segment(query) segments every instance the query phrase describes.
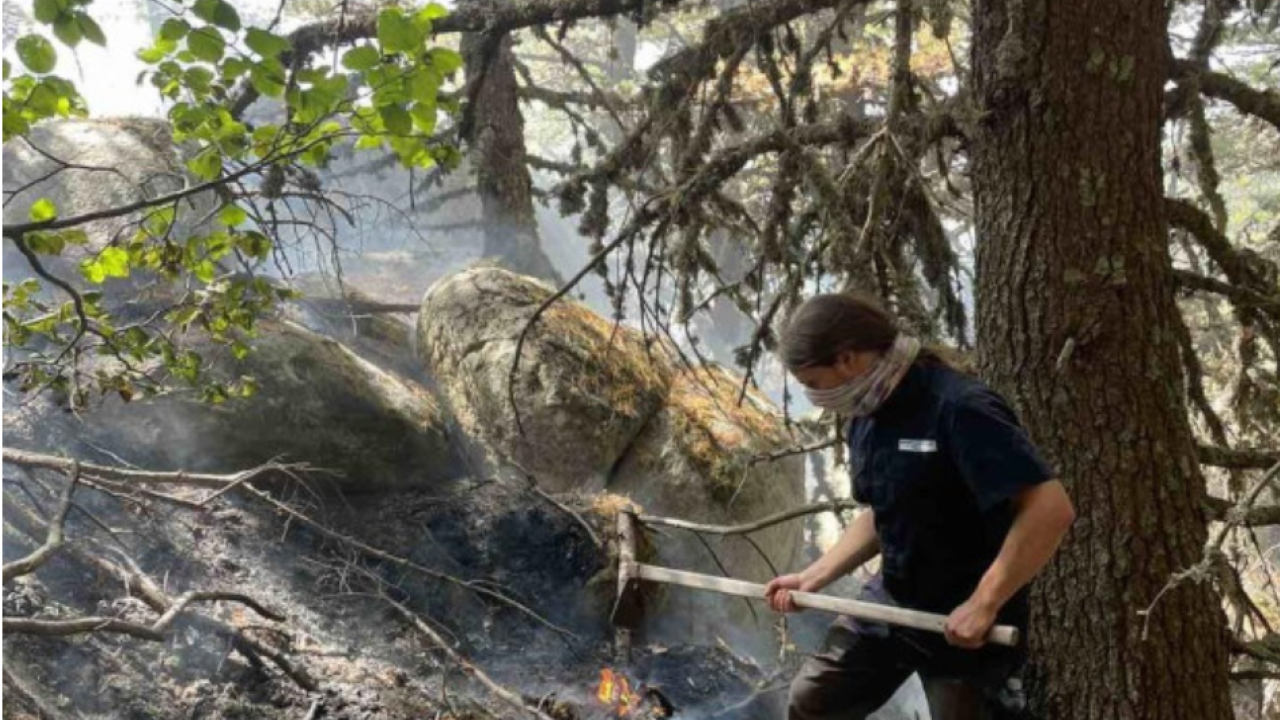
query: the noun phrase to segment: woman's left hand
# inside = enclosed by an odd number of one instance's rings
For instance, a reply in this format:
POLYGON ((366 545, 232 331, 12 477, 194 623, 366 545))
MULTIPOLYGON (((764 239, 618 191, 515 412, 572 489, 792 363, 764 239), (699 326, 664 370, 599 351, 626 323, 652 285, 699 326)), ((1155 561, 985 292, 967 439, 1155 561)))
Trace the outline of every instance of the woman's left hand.
POLYGON ((954 646, 971 649, 979 648, 985 644, 987 635, 995 621, 998 609, 972 597, 949 615, 945 625, 945 635, 948 642, 954 646))

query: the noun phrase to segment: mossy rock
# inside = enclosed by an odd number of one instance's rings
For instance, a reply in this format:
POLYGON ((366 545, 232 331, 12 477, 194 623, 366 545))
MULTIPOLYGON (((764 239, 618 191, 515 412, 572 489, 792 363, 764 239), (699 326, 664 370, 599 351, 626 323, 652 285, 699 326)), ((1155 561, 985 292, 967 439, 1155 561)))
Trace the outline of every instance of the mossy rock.
POLYGON ((463 430, 534 473, 543 488, 552 492, 601 487, 610 470, 662 404, 669 381, 668 365, 650 354, 644 341, 632 330, 612 324, 576 301, 564 299, 549 307, 527 336, 513 383, 509 377, 520 334, 537 308, 555 291, 542 282, 491 266, 478 266, 444 278, 427 290, 418 319, 417 351, 463 430), (513 397, 520 414, 520 426, 512 407, 513 397))

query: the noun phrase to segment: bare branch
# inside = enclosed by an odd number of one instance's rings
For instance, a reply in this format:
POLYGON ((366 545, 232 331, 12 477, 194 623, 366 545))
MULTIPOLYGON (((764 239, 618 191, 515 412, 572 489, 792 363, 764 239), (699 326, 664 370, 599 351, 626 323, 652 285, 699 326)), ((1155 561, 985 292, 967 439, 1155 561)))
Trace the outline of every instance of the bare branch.
POLYGON ((1235 469, 1267 469, 1276 463, 1280 461, 1280 450, 1248 449, 1235 449, 1201 445, 1198 449, 1200 463, 1219 467, 1235 469))
POLYGON ((1227 74, 1198 69, 1193 62, 1182 60, 1174 60, 1173 65, 1174 78, 1181 83, 1189 81, 1198 82, 1199 89, 1204 95, 1230 103, 1241 113, 1262 119, 1280 131, 1280 94, 1273 90, 1258 90, 1227 74))
POLYGON ((220 489, 267 475, 275 471, 334 472, 315 469, 306 464, 295 464, 269 463, 247 470, 227 475, 200 473, 190 473, 182 470, 166 472, 133 470, 82 462, 73 459, 10 448, 4 448, 2 461, 25 467, 52 469, 70 472, 77 468, 87 474, 118 482, 182 485, 220 489))
POLYGON ((856 509, 861 506, 853 500, 836 500, 826 502, 809 504, 774 514, 749 523, 731 526, 696 523, 675 518, 649 515, 641 515, 636 518, 641 522, 648 524, 679 528, 699 533, 705 533, 729 536, 747 534, 796 518, 822 512, 839 512, 856 509))
POLYGON ((26 557, 3 566, 2 579, 6 582, 14 578, 31 573, 42 565, 59 550, 63 543, 65 521, 72 504, 72 498, 80 477, 80 470, 78 462, 72 460, 72 467, 69 473, 69 481, 61 497, 59 506, 52 520, 49 524, 46 539, 42 546, 26 557))

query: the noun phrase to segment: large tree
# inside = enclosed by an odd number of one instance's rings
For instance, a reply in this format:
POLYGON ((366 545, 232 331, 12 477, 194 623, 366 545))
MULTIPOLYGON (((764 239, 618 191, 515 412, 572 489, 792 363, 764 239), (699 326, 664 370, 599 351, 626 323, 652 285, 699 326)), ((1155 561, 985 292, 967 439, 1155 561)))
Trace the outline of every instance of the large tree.
POLYGON ((972 150, 977 230, 977 343, 985 376, 1014 397, 1033 435, 1045 445, 1056 462, 1083 519, 1036 590, 1034 641, 1036 663, 1050 680, 1037 697, 1049 718, 1230 718, 1226 624, 1210 586, 1188 580, 1162 593, 1177 574, 1199 563, 1207 539, 1204 488, 1184 398, 1161 166, 1162 98, 1169 75, 1166 4, 1161 0, 1127 3, 1084 1, 1053 13, 1046 3, 986 0, 974 6, 973 64, 976 111, 972 150))

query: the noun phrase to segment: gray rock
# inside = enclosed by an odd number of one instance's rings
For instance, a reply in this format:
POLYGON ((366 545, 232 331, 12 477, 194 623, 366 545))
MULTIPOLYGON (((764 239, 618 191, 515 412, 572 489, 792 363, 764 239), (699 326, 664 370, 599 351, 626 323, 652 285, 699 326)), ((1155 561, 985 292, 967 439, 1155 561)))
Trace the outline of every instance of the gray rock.
POLYGON ((426 390, 375 366, 340 343, 289 322, 270 320, 260 323, 260 336, 252 341, 253 352, 237 363, 226 349, 197 342, 194 347, 211 365, 213 374, 225 377, 253 375, 260 389, 250 398, 233 398, 217 405, 204 404, 181 392, 127 402, 114 397, 79 420, 63 412, 51 424, 6 413, 6 440, 37 450, 75 451, 66 440, 74 434, 79 442, 107 449, 130 461, 154 469, 182 469, 204 472, 227 472, 251 467, 276 458, 340 471, 333 482, 344 492, 412 487, 442 482, 459 474, 459 461, 451 446, 445 419, 437 403, 426 390), (79 433, 53 432, 66 423, 76 423, 79 433))

